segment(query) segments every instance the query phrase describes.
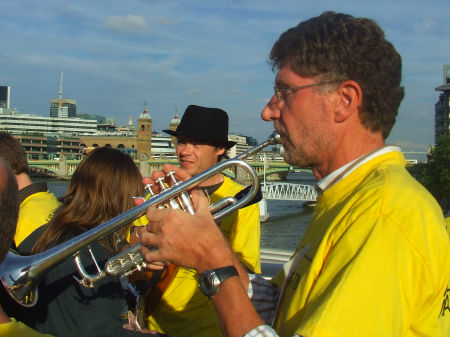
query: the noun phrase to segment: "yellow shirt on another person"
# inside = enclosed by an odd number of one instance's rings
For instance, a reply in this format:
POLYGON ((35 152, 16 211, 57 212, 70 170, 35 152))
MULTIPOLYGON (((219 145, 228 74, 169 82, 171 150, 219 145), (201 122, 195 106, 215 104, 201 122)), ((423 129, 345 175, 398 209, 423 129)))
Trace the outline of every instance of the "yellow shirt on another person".
POLYGON ((13 317, 10 322, 0 324, 0 337, 53 337, 48 334, 42 334, 30 328, 26 325, 21 322, 17 322, 13 317))
MULTIPOLYGON (((221 336, 220 324, 211 301, 199 289, 197 280, 198 276, 195 270, 179 268, 174 278, 167 288, 149 320, 149 330, 157 330, 167 334, 172 337, 182 336, 201 337, 221 336)), ((237 254, 240 260, 250 271, 260 273, 261 269, 260 252, 260 232, 259 207, 257 203, 242 208, 220 221, 220 227, 230 242, 233 249, 237 254)), ((243 189, 241 185, 224 176, 224 182, 210 197, 210 202, 214 203, 225 197, 234 196, 243 189)))
POLYGON ((61 204, 57 199, 54 194, 48 191, 46 183, 35 183, 24 188, 19 191, 19 197, 21 198, 19 214, 16 231, 14 239, 16 247, 35 230, 50 221, 54 212, 61 204))

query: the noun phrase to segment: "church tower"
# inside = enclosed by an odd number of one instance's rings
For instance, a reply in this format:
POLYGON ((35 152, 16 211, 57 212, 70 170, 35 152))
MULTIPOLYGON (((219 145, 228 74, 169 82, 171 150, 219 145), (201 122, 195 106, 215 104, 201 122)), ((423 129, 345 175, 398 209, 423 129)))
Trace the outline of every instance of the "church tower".
MULTIPOLYGON (((174 117, 171 121, 169 127, 170 130, 175 131, 177 128, 180 122, 180 120, 177 113, 177 109, 176 109, 174 117)), ((173 136, 171 136, 171 139, 174 146, 175 149, 177 145, 177 137, 173 136)))
POLYGON ((145 154, 150 158, 151 150, 151 144, 152 124, 152 120, 150 114, 148 113, 146 100, 143 111, 139 116, 138 120, 137 141, 137 146, 138 158, 141 158, 141 154, 145 154))

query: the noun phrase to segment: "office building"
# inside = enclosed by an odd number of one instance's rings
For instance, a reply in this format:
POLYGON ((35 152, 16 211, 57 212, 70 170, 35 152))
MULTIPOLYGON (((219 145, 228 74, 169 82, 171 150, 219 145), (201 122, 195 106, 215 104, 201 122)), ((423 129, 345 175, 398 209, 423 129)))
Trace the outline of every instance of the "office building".
POLYGON ((80 146, 80 141, 78 137, 73 137, 57 135, 44 135, 14 134, 13 136, 21 143, 29 160, 56 160, 64 156, 66 159, 77 160, 81 159, 82 155, 82 149, 80 146))
POLYGON ((16 114, 0 114, 0 131, 8 131, 14 134, 32 133, 49 134, 64 134, 68 135, 93 134, 97 132, 97 121, 95 120, 82 119, 78 118, 56 118, 25 114, 21 114, 17 112, 16 114))
POLYGON ((10 87, 8 86, 0 86, 0 108, 5 109, 10 109, 10 87))
POLYGON ((438 102, 435 105, 435 143, 442 134, 449 135, 450 125, 449 121, 450 117, 450 65, 443 65, 443 85, 435 88, 436 91, 441 91, 438 102))
POLYGON ((51 99, 50 102, 50 117, 72 118, 76 117, 76 100, 70 99, 63 98, 59 99, 51 99))

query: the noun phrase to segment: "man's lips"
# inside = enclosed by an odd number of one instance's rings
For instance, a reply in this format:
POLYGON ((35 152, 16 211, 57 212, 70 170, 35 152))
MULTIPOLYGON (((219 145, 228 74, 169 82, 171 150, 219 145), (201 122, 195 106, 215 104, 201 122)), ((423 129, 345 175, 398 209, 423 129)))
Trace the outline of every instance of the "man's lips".
POLYGON ((183 167, 192 165, 193 163, 192 161, 182 160, 180 160, 181 167, 182 165, 183 167))

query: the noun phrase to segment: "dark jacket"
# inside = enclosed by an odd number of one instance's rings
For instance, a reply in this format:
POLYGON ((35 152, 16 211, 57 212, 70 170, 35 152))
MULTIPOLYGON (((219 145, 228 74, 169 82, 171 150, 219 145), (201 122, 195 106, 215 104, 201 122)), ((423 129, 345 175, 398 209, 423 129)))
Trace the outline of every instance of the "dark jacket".
MULTIPOLYGON (((123 329, 123 324, 127 323, 122 314, 127 312, 127 305, 119 278, 109 277, 96 282, 93 289, 81 286, 73 277, 79 277, 76 267, 72 258, 68 258, 55 267, 44 276, 39 283, 37 304, 32 309, 23 309, 23 315, 19 318, 23 322, 41 332, 63 337, 72 336, 87 336, 92 337, 99 336, 146 336, 148 335, 123 329)), ((43 229, 41 227, 24 240, 17 248, 22 255, 28 255, 43 229)), ((101 268, 109 257, 106 250, 99 243, 95 242, 91 246, 97 261, 101 268)), ((96 270, 87 250, 83 248, 81 256, 85 269, 92 274, 96 270)))

